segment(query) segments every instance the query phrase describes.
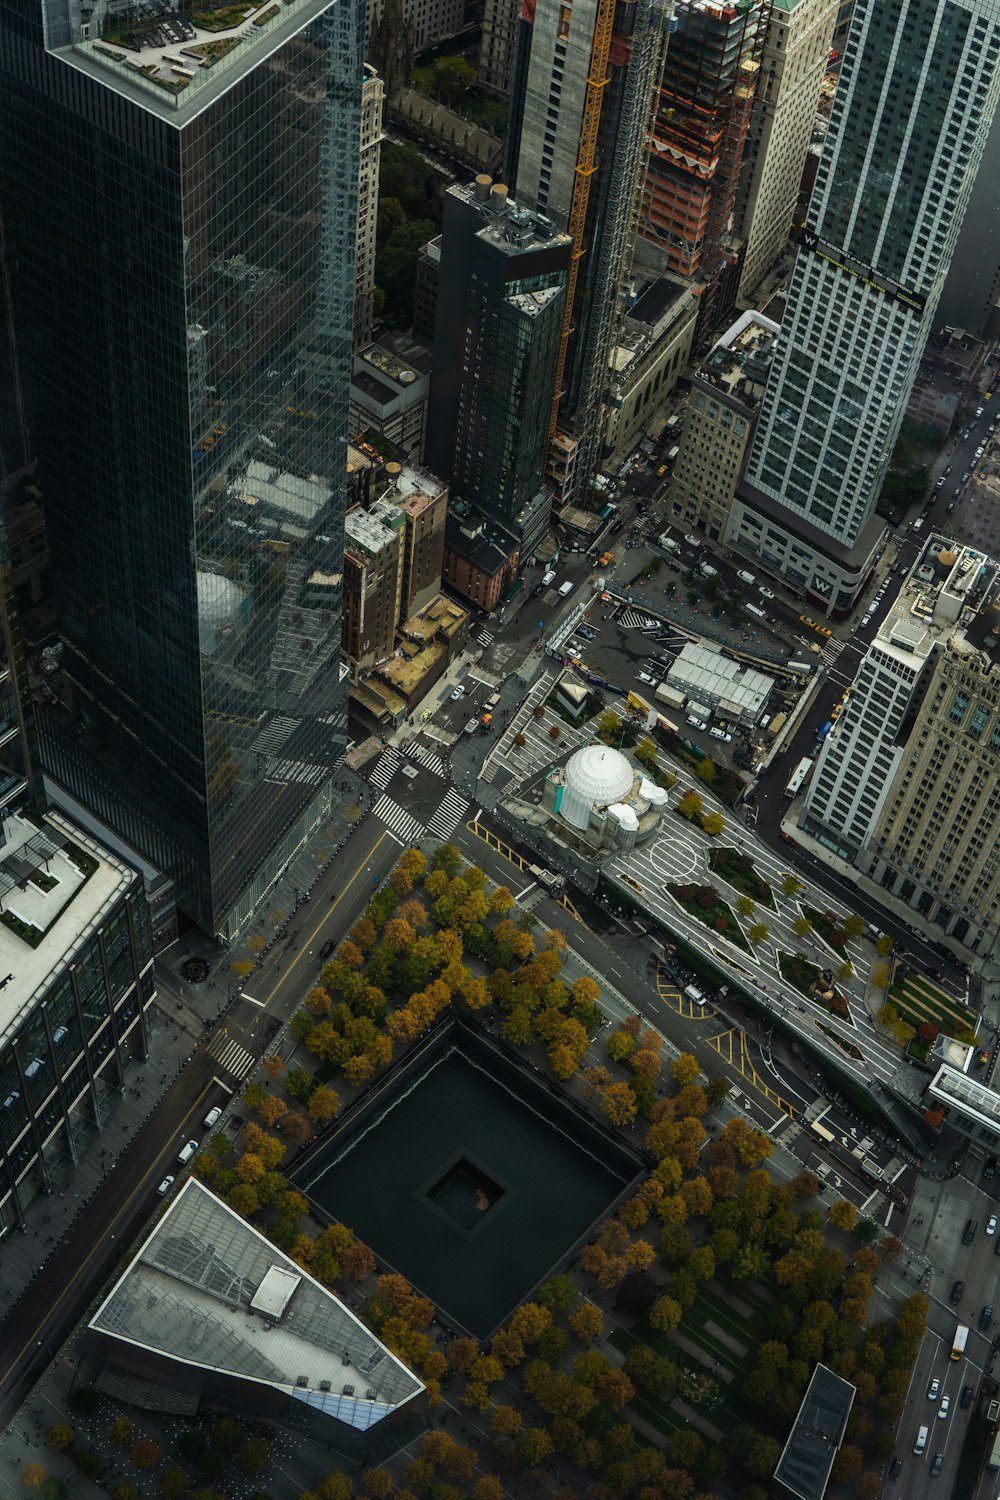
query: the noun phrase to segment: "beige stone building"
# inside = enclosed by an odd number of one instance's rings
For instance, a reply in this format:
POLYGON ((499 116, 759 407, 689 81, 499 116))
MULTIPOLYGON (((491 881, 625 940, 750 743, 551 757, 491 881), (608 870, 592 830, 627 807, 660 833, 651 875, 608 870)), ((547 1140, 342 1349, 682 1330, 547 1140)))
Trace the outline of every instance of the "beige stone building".
POLYGON ((762 395, 778 325, 756 312, 744 312, 716 344, 693 377, 684 426, 670 488, 670 506, 673 517, 683 523, 700 527, 715 541, 724 535, 731 504, 744 469, 756 410, 762 395))
POLYGON ((951 538, 931 535, 867 653, 845 707, 826 741, 811 782, 802 826, 909 907, 925 922, 983 957, 1000 951, 1000 596, 1000 567, 979 550, 964 547, 951 538))
POLYGON ((623 319, 618 342, 611 355, 611 394, 605 438, 605 467, 609 469, 626 457, 644 435, 658 433, 664 418, 668 397, 688 368, 696 329, 699 301, 692 289, 679 279, 664 276, 647 286, 623 319))
POLYGON ((747 302, 779 257, 787 243, 809 146, 838 10, 838 0, 773 0, 745 154, 738 209, 740 232, 746 241, 739 296, 747 302))

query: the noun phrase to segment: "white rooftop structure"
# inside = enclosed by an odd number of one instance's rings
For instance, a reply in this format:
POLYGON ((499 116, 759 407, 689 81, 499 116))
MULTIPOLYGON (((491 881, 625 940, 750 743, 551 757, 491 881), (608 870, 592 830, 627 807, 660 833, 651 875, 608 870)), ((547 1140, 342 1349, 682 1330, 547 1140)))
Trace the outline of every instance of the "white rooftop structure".
POLYGON ((317 476, 305 477, 252 458, 234 481, 230 492, 249 507, 261 506, 265 510, 303 522, 312 522, 329 502, 332 493, 329 482, 317 476))
POLYGON ((363 1432, 420 1394, 424 1385, 342 1302, 192 1177, 167 1209, 89 1322, 92 1330, 191 1367, 267 1385, 363 1432))
POLYGON ((759 717, 774 686, 774 678, 750 668, 743 668, 735 661, 724 655, 719 647, 710 644, 687 642, 678 654, 667 675, 668 685, 715 709, 721 707, 748 723, 754 723, 759 717))
POLYGON ((0 976, 11 976, 0 992, 0 1043, 24 1021, 32 1005, 43 995, 56 973, 72 962, 73 955, 105 917, 117 899, 136 881, 136 873, 51 810, 39 825, 21 811, 4 819, 5 842, 0 849, 0 911, 41 936, 35 946, 0 920, 0 976), (45 878, 36 883, 31 871, 45 878))
POLYGON ((571 826, 587 830, 594 807, 604 808, 618 802, 631 791, 635 777, 632 765, 620 751, 606 746, 593 744, 581 748, 570 757, 565 766, 563 791, 558 810, 571 826))

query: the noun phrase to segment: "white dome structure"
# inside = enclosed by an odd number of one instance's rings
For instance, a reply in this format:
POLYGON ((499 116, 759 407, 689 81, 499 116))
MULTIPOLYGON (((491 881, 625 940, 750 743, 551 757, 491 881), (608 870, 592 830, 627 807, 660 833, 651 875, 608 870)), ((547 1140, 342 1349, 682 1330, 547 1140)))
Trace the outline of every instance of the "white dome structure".
POLYGON ((244 591, 233 581, 221 575, 197 571, 197 588, 200 646, 203 653, 211 656, 217 649, 223 636, 241 619, 245 598, 244 591))
POLYGON ((639 796, 651 806, 658 809, 663 807, 667 800, 667 793, 665 789, 643 777, 640 783, 639 796))
POLYGON ((588 828, 592 811, 618 802, 631 790, 635 778, 631 764, 620 751, 601 745, 589 745, 575 752, 566 763, 562 793, 558 811, 571 826, 584 830, 588 828))

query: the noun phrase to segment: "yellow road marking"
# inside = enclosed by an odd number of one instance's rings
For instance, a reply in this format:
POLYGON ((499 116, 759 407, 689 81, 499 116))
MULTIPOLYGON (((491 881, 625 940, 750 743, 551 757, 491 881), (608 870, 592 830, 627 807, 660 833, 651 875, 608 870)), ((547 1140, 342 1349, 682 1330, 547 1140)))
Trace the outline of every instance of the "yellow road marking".
POLYGON ((791 1119, 795 1119, 801 1111, 770 1086, 756 1070, 749 1055, 746 1033, 732 1029, 707 1039, 709 1044, 718 1051, 723 1060, 727 1062, 756 1090, 791 1119))
MULTIPOLYGON (((323 927, 330 921, 331 916, 363 873, 369 873, 359 867, 354 876, 329 906, 325 910, 308 936, 301 944, 298 952, 285 969, 262 1003, 265 1009, 281 987, 304 958, 308 957, 309 946, 323 927)), ((386 830, 379 838, 366 859, 372 860, 382 843, 393 836, 386 830)))

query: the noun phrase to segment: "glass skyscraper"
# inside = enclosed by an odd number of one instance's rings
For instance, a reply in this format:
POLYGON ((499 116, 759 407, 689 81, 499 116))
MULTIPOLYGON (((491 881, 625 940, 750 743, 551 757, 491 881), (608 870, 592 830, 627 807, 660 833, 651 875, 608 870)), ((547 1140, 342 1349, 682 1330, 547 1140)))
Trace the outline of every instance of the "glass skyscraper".
POLYGON ((6 0, 0 11, 0 223, 20 389, 45 496, 54 596, 71 689, 40 718, 42 758, 57 780, 177 882, 178 902, 207 930, 228 938, 245 924, 291 856, 328 813, 346 738, 346 689, 340 659, 344 484, 351 349, 363 21, 361 0, 285 0, 282 4, 108 0, 6 0))
POLYGON ((856 0, 836 96, 745 481, 732 508, 726 541, 781 574, 811 602, 836 617, 848 613, 876 558, 884 531, 874 510, 934 316, 1000 94, 1000 3, 996 0, 856 0))

